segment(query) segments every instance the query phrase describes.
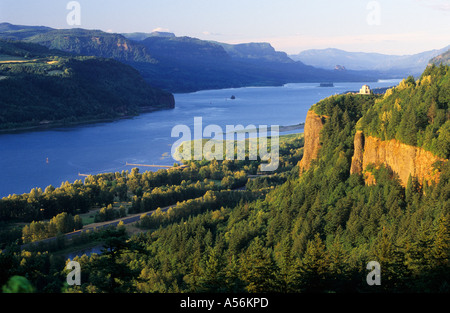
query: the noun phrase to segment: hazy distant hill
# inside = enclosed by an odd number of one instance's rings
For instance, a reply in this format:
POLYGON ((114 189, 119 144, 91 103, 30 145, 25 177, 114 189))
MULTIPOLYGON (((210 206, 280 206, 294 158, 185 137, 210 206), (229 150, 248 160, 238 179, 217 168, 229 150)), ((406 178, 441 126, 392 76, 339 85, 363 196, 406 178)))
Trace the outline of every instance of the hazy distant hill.
POLYGON ((437 56, 432 59, 431 59, 430 63, 433 64, 440 65, 438 64, 450 65, 450 49, 442 54, 437 56))
POLYGON ((268 43, 253 43, 237 44, 233 45, 231 44, 217 43, 222 46, 225 50, 232 58, 240 60, 266 61, 271 62, 291 63, 291 64, 295 63, 285 52, 281 52, 277 51, 268 43))
POLYGON ((120 34, 129 39, 137 41, 141 41, 146 39, 150 37, 167 37, 171 38, 175 37, 175 34, 169 32, 165 32, 155 31, 156 32, 146 33, 142 32, 126 33, 124 33, 120 34))
POLYGON ((117 60, 131 62, 146 62, 157 63, 143 46, 136 44, 132 41, 118 34, 113 34, 95 30, 73 29, 68 30, 53 30, 27 38, 26 41, 40 44, 52 49, 57 49, 81 55, 95 56, 109 58, 113 58, 117 60))
POLYGON ((154 57, 160 61, 166 61, 189 64, 193 64, 190 62, 207 63, 211 63, 225 62, 230 60, 230 57, 224 49, 220 45, 194 38, 188 37, 175 37, 151 36, 141 42, 154 56, 154 57))
POLYGON ((233 88, 247 86, 281 85, 290 82, 352 81, 373 80, 374 76, 350 71, 344 72, 331 71, 315 68, 292 60, 283 52, 277 52, 269 43, 256 43, 233 45, 207 41, 189 37, 150 37, 141 42, 158 62, 158 64, 150 66, 144 63, 134 64, 148 80, 153 85, 177 92, 182 92, 206 89, 233 88), (155 79, 152 72, 156 69, 159 74, 155 79))
POLYGON ((9 129, 18 127, 74 123, 93 120, 114 118, 126 115, 133 115, 145 111, 174 107, 174 98, 170 93, 151 87, 136 70, 129 66, 115 60, 93 57, 75 56, 59 51, 51 50, 36 44, 20 42, 11 42, 0 40, 0 129, 9 129))
POLYGON ((43 27, 18 26, 5 23, 0 25, 0 38, 5 38, 37 43, 52 49, 57 49, 79 55, 113 58, 133 66, 151 85, 173 92, 188 92, 206 89, 213 89, 252 86, 280 85, 291 82, 355 81, 373 81, 380 78, 377 73, 327 70, 315 68, 290 59, 284 52, 277 52, 269 43, 255 43, 236 45, 230 45, 206 41, 188 37, 175 37, 169 34, 157 33, 142 40, 137 40, 148 36, 144 34, 128 34, 133 40, 127 38, 123 35, 94 30, 77 29, 59 30, 43 27))
POLYGON ((45 46, 51 49, 56 49, 76 54, 90 56, 95 56, 109 58, 113 58, 120 61, 134 62, 150 62, 157 63, 143 46, 132 41, 119 34, 115 34, 96 30, 74 29, 67 29, 59 30, 46 27, 21 26, 4 23, 0 23, 0 38, 4 39, 17 40, 35 43, 45 46))
POLYGON ((53 29, 48 27, 42 26, 31 26, 15 25, 8 23, 0 23, 0 31, 2 39, 10 39, 19 40, 23 39, 28 38, 35 35, 44 33, 52 30, 53 29))
POLYGON ((307 50, 295 55, 290 56, 292 59, 301 61, 306 64, 325 69, 331 69, 338 65, 345 66, 345 68, 355 70, 368 70, 404 76, 409 75, 418 75, 426 68, 430 59, 448 50, 450 46, 443 49, 428 51, 417 54, 400 56, 396 55, 388 55, 376 53, 349 52, 337 49, 307 50))

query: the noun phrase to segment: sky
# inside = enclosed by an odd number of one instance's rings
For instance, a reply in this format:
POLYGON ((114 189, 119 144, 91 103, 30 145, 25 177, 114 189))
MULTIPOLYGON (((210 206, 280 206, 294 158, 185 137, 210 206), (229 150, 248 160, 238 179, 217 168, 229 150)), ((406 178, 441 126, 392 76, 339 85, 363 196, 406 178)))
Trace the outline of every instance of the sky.
POLYGON ((67 7, 71 0, 0 0, 0 22, 7 22, 20 25, 38 25, 56 28, 75 28, 98 29, 115 33, 165 31, 173 32, 178 36, 187 36, 227 43, 268 42, 277 50, 293 54, 310 49, 336 48, 356 52, 374 52, 399 55, 412 54, 435 49, 440 49, 450 45, 450 0, 316 0, 312 1, 296 0, 105 0, 78 0, 79 10, 72 6, 67 7), (67 17, 79 16, 80 25, 71 25, 67 17))

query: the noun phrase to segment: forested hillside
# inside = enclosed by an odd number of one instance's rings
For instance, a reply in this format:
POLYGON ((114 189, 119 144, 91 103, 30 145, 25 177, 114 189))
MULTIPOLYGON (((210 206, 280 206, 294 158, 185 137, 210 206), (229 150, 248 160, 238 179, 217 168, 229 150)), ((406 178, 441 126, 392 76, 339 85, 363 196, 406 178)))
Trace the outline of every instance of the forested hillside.
MULTIPOLYGON (((128 270, 135 273, 134 283, 123 288, 140 292, 234 292, 448 292, 449 269, 450 165, 445 164, 439 184, 421 186, 413 182, 405 188, 383 166, 373 171, 378 184, 367 187, 362 176, 357 174, 349 175, 356 124, 383 96, 366 97, 355 95, 345 95, 328 99, 317 104, 315 109, 328 116, 321 135, 322 148, 319 159, 299 178, 294 174, 284 183, 269 193, 263 200, 243 201, 236 205, 221 201, 223 207, 178 221, 174 220, 156 230, 158 223, 149 223, 152 232, 132 238, 131 243, 144 247, 146 252, 122 252, 116 263, 129 264, 128 270), (373 260, 379 261, 383 270, 383 286, 369 287, 366 282, 366 265, 373 260)), ((85 266, 96 264, 100 259, 84 257, 78 260, 85 266)), ((82 289, 91 288, 104 288, 88 282, 82 289)), ((167 220, 163 212, 160 220, 167 220)), ((91 281, 96 274, 91 272, 91 281)))
POLYGON ((449 109, 450 97, 450 71, 448 66, 433 66, 428 67, 417 82, 413 77, 406 78, 396 87, 387 91, 384 97, 376 101, 375 105, 365 114, 359 126, 366 133, 384 140, 396 139, 401 142, 409 145, 421 147, 440 157, 448 159, 450 155, 450 113, 449 109))
POLYGON ((87 56, 96 56, 106 58, 112 58, 120 61, 129 62, 142 62, 157 63, 157 60, 153 59, 149 52, 144 46, 137 44, 121 35, 108 33, 97 30, 70 29, 66 30, 53 30, 39 34, 26 38, 26 41, 39 44, 52 49, 56 49, 69 52, 75 54, 87 56))
MULTIPOLYGON (((106 201, 112 201, 118 197, 131 197, 131 211, 137 213, 171 202, 165 196, 167 191, 172 197, 203 196, 183 202, 168 211, 158 210, 142 219, 140 226, 145 232, 129 238, 122 227, 108 232, 103 239, 107 248, 102 254, 77 258, 83 269, 82 287, 63 289, 67 291, 98 292, 378 292, 449 292, 450 268, 450 162, 442 163, 440 182, 423 185, 412 179, 405 188, 387 167, 372 168, 377 184, 366 185, 363 175, 350 173, 356 131, 361 125, 381 134, 385 133, 382 124, 364 124, 366 116, 397 102, 407 111, 417 114, 417 145, 430 126, 440 137, 448 120, 447 108, 448 100, 445 95, 449 67, 432 67, 426 71, 419 82, 405 81, 385 96, 381 95, 362 96, 350 94, 331 97, 316 104, 312 109, 326 117, 320 136, 321 147, 318 158, 312 162, 311 167, 300 175, 296 163, 301 159, 303 142, 295 138, 281 145, 281 173, 248 181, 247 192, 225 190, 242 186, 249 174, 256 174, 257 168, 250 161, 190 162, 184 171, 165 176, 134 172, 128 175, 113 175, 91 178, 83 184, 78 182, 77 189, 98 185, 103 192, 89 191, 93 195, 107 195, 109 189, 115 196, 106 201), (367 264, 372 261, 379 261, 382 271, 382 286, 369 286, 366 281, 367 264), (427 116, 425 103, 432 103, 434 98, 437 107, 436 115, 427 116), (179 186, 181 177, 192 177, 179 186)), ((2 255, 2 284, 13 274, 27 276, 32 285, 48 291, 60 291, 64 277, 63 265, 57 267, 56 259, 45 254, 21 253, 2 255), (53 261, 51 270, 30 271, 32 265, 53 261), (14 262, 21 266, 11 267, 14 262)), ((4 212, 8 212, 9 202, 24 206, 25 213, 29 197, 3 199, 4 212)), ((52 198, 50 190, 36 195, 39 199, 52 198)), ((398 133, 402 126, 395 126, 398 133)))
POLYGON ((77 57, 61 51, 48 49, 40 45, 20 42, 0 41, 0 129, 7 129, 48 125, 62 125, 86 121, 91 121, 135 115, 144 110, 154 110, 174 107, 174 98, 170 93, 151 87, 140 75, 136 70, 131 67, 114 60, 94 57, 77 57))
POLYGON ((430 61, 431 64, 440 65, 441 63, 444 65, 450 65, 450 49, 442 54, 434 58, 430 61))

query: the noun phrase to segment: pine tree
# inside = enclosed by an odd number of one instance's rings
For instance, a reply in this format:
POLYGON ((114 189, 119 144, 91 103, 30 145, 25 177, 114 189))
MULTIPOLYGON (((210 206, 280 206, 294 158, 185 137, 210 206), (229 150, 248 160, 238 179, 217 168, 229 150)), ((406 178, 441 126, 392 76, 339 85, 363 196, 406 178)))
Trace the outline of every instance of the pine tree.
POLYGON ((336 235, 332 244, 328 251, 329 259, 329 268, 330 282, 332 285, 334 291, 342 291, 346 288, 345 285, 349 282, 350 276, 349 268, 350 266, 349 261, 349 257, 347 253, 344 248, 341 238, 342 228, 339 226, 338 230, 336 231, 336 235))
POLYGON ((449 221, 447 217, 444 216, 439 219, 438 224, 436 227, 436 231, 434 236, 431 248, 431 255, 435 267, 448 267, 450 262, 449 263, 450 257, 450 225, 449 221))
POLYGON ((210 248, 204 270, 200 278, 200 289, 203 291, 216 293, 224 290, 225 277, 222 254, 218 245, 213 248, 210 248))
POLYGON ((271 251, 264 247, 262 240, 257 236, 251 243, 249 247, 240 260, 242 280, 247 284, 246 289, 248 292, 253 293, 272 292, 277 290, 276 273, 277 269, 271 251))
POLYGON ((414 111, 413 105, 409 105, 403 115, 398 129, 397 138, 402 142, 409 145, 415 146, 417 143, 417 135, 418 131, 416 114, 414 111))
POLYGON ((300 266, 298 261, 293 254, 292 245, 293 247, 293 242, 291 237, 287 237, 289 238, 284 239, 282 243, 280 255, 278 258, 278 265, 279 271, 277 272, 278 276, 277 280, 279 281, 280 285, 280 291, 286 293, 290 293, 295 292, 299 290, 297 284, 299 280, 299 276, 300 266))
POLYGON ((301 262, 301 269, 300 286, 304 292, 321 292, 325 291, 326 282, 328 269, 329 269, 329 261, 325 246, 319 234, 316 234, 313 240, 308 242, 306 251, 301 262))
POLYGON ((184 281, 188 284, 190 292, 197 292, 201 291, 202 287, 202 278, 204 275, 204 270, 202 262, 202 253, 201 244, 197 236, 194 246, 194 254, 192 259, 191 268, 188 274, 184 277, 184 281))
POLYGON ((245 284, 242 280, 240 276, 240 267, 239 263, 235 254, 231 254, 227 265, 225 269, 225 285, 228 293, 229 292, 235 293, 240 292, 244 292, 245 290, 245 284))
POLYGON ((384 227, 376 240, 372 250, 372 253, 374 257, 374 261, 380 263, 382 274, 381 273, 382 281, 382 286, 381 288, 388 292, 406 291, 411 277, 411 273, 407 266, 407 262, 404 249, 396 246, 394 242, 394 235, 386 228, 384 227))
POLYGON ((448 218, 443 216, 439 220, 436 226, 430 250, 430 256, 432 267, 429 272, 425 276, 429 283, 427 289, 431 292, 447 293, 450 292, 450 284, 449 286, 450 278, 450 227, 448 218))

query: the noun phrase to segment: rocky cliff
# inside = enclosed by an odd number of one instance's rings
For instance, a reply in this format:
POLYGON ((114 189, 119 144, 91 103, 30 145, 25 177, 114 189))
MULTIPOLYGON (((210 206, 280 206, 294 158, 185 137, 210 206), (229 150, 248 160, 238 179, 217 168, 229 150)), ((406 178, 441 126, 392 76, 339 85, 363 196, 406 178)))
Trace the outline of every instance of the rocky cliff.
POLYGON ((445 162, 447 161, 434 155, 430 152, 420 148, 404 144, 396 140, 384 141, 371 136, 365 136, 362 131, 358 131, 355 136, 354 143, 354 154, 351 166, 351 174, 356 173, 365 174, 366 184, 371 184, 376 183, 370 173, 364 172, 369 164, 379 165, 383 164, 392 170, 399 178, 403 186, 407 186, 406 185, 410 176, 418 178, 419 182, 427 181, 428 182, 438 182, 440 173, 433 169, 433 163, 440 161, 445 162))
POLYGON ((365 139, 363 134, 362 131, 358 131, 355 136, 354 143, 354 155, 352 159, 351 168, 351 173, 362 173, 364 168, 363 163, 364 157, 364 153, 365 139))
POLYGON ((321 146, 320 143, 320 133, 323 127, 325 117, 321 116, 317 114, 312 110, 307 113, 307 117, 305 122, 304 135, 305 143, 304 148, 304 152, 303 157, 299 164, 300 169, 300 173, 309 169, 312 161, 318 157, 319 151, 321 146))
MULTIPOLYGON (((396 140, 385 141, 371 136, 365 136, 362 131, 357 131, 354 140, 354 153, 351 164, 351 174, 355 173, 364 174, 365 180, 368 185, 376 183, 374 177, 366 169, 371 164, 378 166, 383 164, 389 168, 392 172, 398 176, 403 186, 407 186, 406 185, 410 176, 418 178, 419 182, 439 182, 440 173, 434 169, 433 164, 439 161, 446 162, 447 160, 437 157, 430 152, 420 148, 404 144, 396 140)), ((302 159, 299 164, 301 173, 309 169, 313 160, 317 158, 321 147, 320 134, 324 124, 326 116, 320 116, 312 110, 308 112, 305 127, 305 139, 304 154, 302 159)))

